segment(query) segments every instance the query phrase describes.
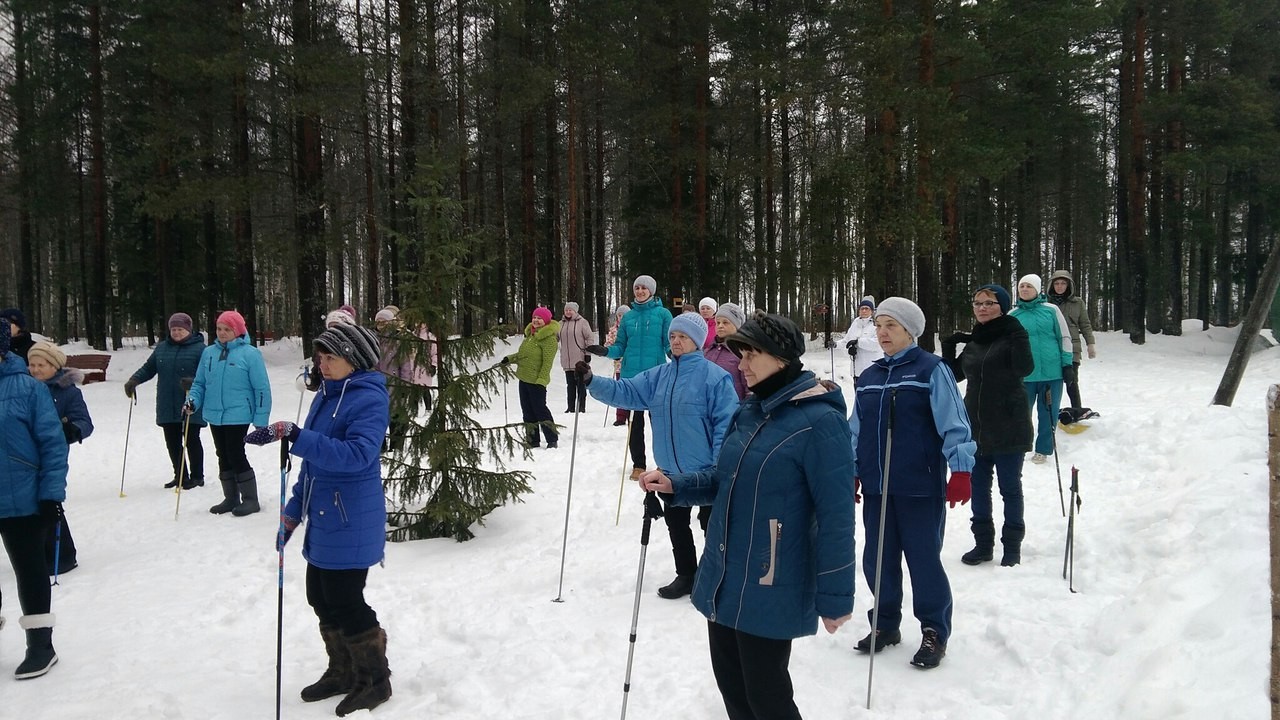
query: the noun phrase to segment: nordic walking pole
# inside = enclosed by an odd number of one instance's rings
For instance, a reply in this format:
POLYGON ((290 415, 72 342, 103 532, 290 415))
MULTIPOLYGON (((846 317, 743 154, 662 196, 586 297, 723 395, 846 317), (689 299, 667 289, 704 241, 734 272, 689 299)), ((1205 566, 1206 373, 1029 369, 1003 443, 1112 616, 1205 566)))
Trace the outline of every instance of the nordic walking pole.
POLYGON ((1063 579, 1069 579, 1069 589, 1071 593, 1077 593, 1074 589, 1074 521, 1077 510, 1081 503, 1078 492, 1078 470, 1074 465, 1071 469, 1071 478, 1070 491, 1072 499, 1071 510, 1068 523, 1066 549, 1064 554, 1063 579), (1068 575, 1068 568, 1071 569, 1068 575))
POLYGON ((181 494, 187 469, 187 440, 191 415, 187 414, 184 419, 183 426, 182 456, 180 463, 180 467, 175 488, 176 499, 174 520, 177 521, 179 516, 181 494))
POLYGON ((643 581, 643 576, 652 520, 662 517, 663 513, 661 505, 653 491, 648 491, 644 499, 644 513, 641 537, 641 549, 637 577, 632 620, 630 630, 628 655, 624 682, 621 720, 625 720, 629 694, 635 644, 637 635, 638 617, 640 605, 643 581))
POLYGON ((571 458, 567 486, 566 505, 559 580, 557 595, 552 601, 558 603, 563 602, 562 593, 564 572, 567 549, 567 537, 569 522, 576 454, 576 443, 580 412, 574 412, 573 434, 571 445, 571 458))
POLYGON ((51 586, 59 586, 58 580, 60 560, 60 554, 62 535, 63 511, 59 503, 58 516, 55 531, 54 561, 53 564, 53 578, 51 586))
POLYGON ((623 493, 628 475, 627 470, 627 461, 629 453, 629 448, 631 424, 631 419, 632 415, 629 412, 627 423, 627 432, 626 436, 627 440, 624 447, 624 454, 622 474, 620 482, 620 486, 618 502, 618 507, 615 519, 615 527, 619 525, 623 493))
POLYGON ((124 491, 125 475, 127 464, 127 456, 129 435, 131 427, 132 408, 137 404, 136 389, 129 407, 126 429, 126 433, 123 456, 121 482, 119 492, 119 498, 127 497, 124 491))
POLYGON ((870 711, 874 663, 877 648, 880 588, 882 573, 884 529, 887 517, 887 503, 890 475, 890 466, 896 407, 896 388, 890 391, 889 411, 886 437, 884 463, 882 474, 880 520, 877 545, 875 581, 873 592, 873 602, 872 625, 870 639, 870 660, 868 674, 866 707, 870 711))
MULTIPOLYGON (((1061 509, 1063 517, 1067 517, 1066 507, 1064 498, 1060 464, 1056 441, 1057 419, 1051 418, 1053 425, 1052 431, 1053 447, 1053 451, 1057 475, 1061 509)), ((1051 388, 1045 388, 1045 397, 1048 411, 1052 414, 1051 388)))
POLYGON ((280 481, 280 498, 281 516, 279 525, 277 542, 278 552, 278 597, 276 651, 276 719, 280 720, 282 705, 282 637, 284 589, 284 550, 286 535, 283 512, 285 504, 288 472, 290 464, 289 443, 288 438, 281 438, 280 481))
POLYGON ((304 364, 301 369, 301 371, 295 380, 295 384, 300 386, 299 389, 300 393, 298 406, 295 421, 295 425, 299 425, 301 420, 301 411, 304 403, 305 393, 307 389, 307 385, 309 381, 310 369, 308 365, 304 364))

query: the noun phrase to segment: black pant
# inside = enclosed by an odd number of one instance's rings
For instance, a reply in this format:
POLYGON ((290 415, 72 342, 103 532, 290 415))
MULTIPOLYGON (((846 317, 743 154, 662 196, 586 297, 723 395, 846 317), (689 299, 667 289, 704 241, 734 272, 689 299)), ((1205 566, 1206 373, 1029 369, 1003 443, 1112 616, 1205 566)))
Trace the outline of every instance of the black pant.
POLYGON ((629 447, 634 468, 647 469, 647 460, 645 442, 645 412, 636 410, 631 413, 629 447))
POLYGON ((574 399, 577 398, 576 409, 577 412, 585 412, 585 402, 587 391, 586 385, 579 383, 576 371, 572 370, 565 370, 567 393, 567 411, 571 412, 575 411, 575 404, 574 399))
POLYGON ((344 635, 353 636, 378 625, 376 613, 366 602, 363 595, 368 569, 336 570, 322 569, 308 562, 306 577, 306 589, 307 601, 313 609, 321 625, 338 627, 344 635))
MULTIPOLYGON (((668 503, 664 510, 664 517, 671 542, 677 575, 691 575, 696 572, 698 563, 696 549, 690 523, 693 508, 672 505, 668 503)), ((699 506, 698 516, 704 537, 710 513, 710 506, 699 506)))
POLYGON ((723 699, 729 720, 800 720, 801 716, 793 700, 793 688, 788 668, 792 641, 764 638, 746 633, 709 621, 708 630, 711 661, 715 678, 723 699))
POLYGON ((1079 362, 1073 362, 1075 372, 1073 374, 1076 379, 1069 382, 1065 382, 1065 388, 1070 400, 1072 409, 1079 410, 1083 407, 1081 400, 1078 379, 1079 362))
POLYGON ((200 437, 200 426, 192 423, 187 424, 186 442, 187 452, 187 460, 185 472, 179 477, 182 467, 183 423, 164 423, 160 425, 163 429, 166 445, 173 469, 173 477, 181 482, 186 483, 191 477, 203 479, 204 475, 204 454, 203 447, 200 437))
POLYGON ((248 424, 238 425, 215 425, 209 424, 209 429, 214 443, 220 473, 233 473, 237 475, 251 471, 252 469, 246 455, 244 439, 248 429, 248 424))
POLYGON ((56 559, 56 570, 60 573, 75 567, 78 563, 75 544, 64 514, 60 514, 58 523, 51 523, 46 526, 44 553, 48 575, 55 575, 55 557, 56 559))
MULTIPOLYGON (((548 444, 558 441, 558 433, 553 424, 553 417, 546 403, 547 388, 541 385, 518 381, 518 387, 523 423, 539 423, 543 421, 548 421, 540 426, 546 437, 548 444)), ((529 446, 537 446, 539 442, 539 426, 531 425, 527 433, 529 446)))
POLYGON ((38 515, 0 518, 0 536, 10 560, 15 575, 21 609, 24 615, 32 615, 48 613, 50 609, 51 593, 44 553, 44 539, 47 527, 44 518, 38 515))

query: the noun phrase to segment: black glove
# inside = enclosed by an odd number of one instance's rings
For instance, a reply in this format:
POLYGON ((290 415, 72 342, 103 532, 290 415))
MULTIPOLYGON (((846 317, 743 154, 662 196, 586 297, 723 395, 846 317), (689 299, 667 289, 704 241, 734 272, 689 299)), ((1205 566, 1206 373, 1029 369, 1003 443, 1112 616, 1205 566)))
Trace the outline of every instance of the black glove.
POLYGON ((38 502, 38 512, 40 517, 47 523, 51 525, 57 523, 63 512, 61 503, 53 500, 42 500, 38 502))
POLYGON ((510 364, 511 360, 512 359, 508 356, 504 356, 499 362, 500 365, 505 365, 510 364))
POLYGON ((179 379, 179 385, 183 392, 185 394, 189 392, 192 386, 194 378, 190 377, 183 377, 179 379))
POLYGON ((68 445, 78 442, 82 439, 82 434, 79 427, 64 417, 61 419, 63 432, 68 445))
POLYGON ((584 359, 578 361, 575 365, 575 371, 578 376, 579 382, 584 386, 589 385, 594 377, 588 360, 584 359))
POLYGON ((949 360, 955 360, 957 355, 956 351, 958 343, 969 343, 972 337, 970 333, 957 332, 941 340, 942 350, 942 358, 949 360))
POLYGON ((132 377, 124 383, 124 390, 127 397, 132 398, 134 397, 136 387, 139 383, 132 377))
POLYGON ((1078 378, 1077 369, 1074 364, 1073 365, 1063 366, 1062 372, 1064 383, 1069 384, 1077 382, 1078 378))
POLYGON ((305 378, 306 388, 312 392, 318 392, 323 382, 323 377, 319 368, 318 364, 313 364, 310 372, 306 374, 305 378))
POLYGON ((589 345, 584 348, 586 352, 590 353, 597 356, 604 357, 608 355, 608 349, 601 345, 596 344, 594 345, 589 345))
POLYGON ((196 411, 195 405, 192 399, 188 398, 183 405, 181 410, 184 415, 193 415, 196 411))

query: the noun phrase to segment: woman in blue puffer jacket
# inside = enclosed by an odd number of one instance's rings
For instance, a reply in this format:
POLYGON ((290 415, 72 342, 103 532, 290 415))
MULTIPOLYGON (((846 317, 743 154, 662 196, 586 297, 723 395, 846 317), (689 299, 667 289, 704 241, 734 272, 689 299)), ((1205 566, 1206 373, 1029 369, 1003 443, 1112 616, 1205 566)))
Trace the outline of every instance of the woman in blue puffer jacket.
POLYGON ((255 473, 245 454, 244 438, 250 423, 260 428, 267 424, 271 407, 271 391, 261 352, 249 341, 244 319, 237 311, 229 310, 219 315, 215 325, 216 342, 203 350, 184 410, 188 415, 199 411, 209 426, 219 464, 219 477, 225 500, 209 509, 212 514, 223 514, 229 511, 236 516, 243 516, 260 511, 255 473))
POLYGON ((391 696, 385 634, 363 594, 369 568, 383 561, 385 545, 386 509, 381 476, 380 449, 389 426, 389 398, 384 374, 374 368, 381 358, 379 339, 372 331, 356 325, 336 324, 313 341, 323 380, 308 414, 305 429, 283 420, 247 435, 246 442, 262 445, 286 437, 292 444, 289 451, 303 460, 291 497, 281 512, 280 549, 301 522, 306 522, 302 553, 307 562, 306 596, 316 615, 330 664, 321 679, 301 691, 301 698, 309 702, 345 694, 336 711, 342 717, 358 709, 373 709, 391 696))
POLYGON ((44 674, 58 661, 51 640, 54 617, 50 610, 51 595, 44 553, 45 529, 57 520, 60 503, 65 499, 68 445, 51 395, 43 383, 29 374, 26 363, 10 350, 10 323, 0 322, 0 537, 10 560, 17 584, 22 616, 20 624, 26 632, 27 644, 26 656, 15 672, 16 679, 33 678, 44 674))
POLYGON ((752 394, 743 401, 726 436, 715 468, 691 473, 646 472, 640 479, 644 490, 673 494, 671 503, 693 506, 714 499, 705 547, 693 591, 693 605, 707 617, 712 666, 729 718, 799 719, 788 668, 792 639, 816 633, 819 617, 828 632, 834 632, 851 617, 854 591, 854 465, 842 391, 834 384, 818 381, 799 361, 805 344, 800 329, 784 317, 757 312, 727 342, 739 356, 752 394))

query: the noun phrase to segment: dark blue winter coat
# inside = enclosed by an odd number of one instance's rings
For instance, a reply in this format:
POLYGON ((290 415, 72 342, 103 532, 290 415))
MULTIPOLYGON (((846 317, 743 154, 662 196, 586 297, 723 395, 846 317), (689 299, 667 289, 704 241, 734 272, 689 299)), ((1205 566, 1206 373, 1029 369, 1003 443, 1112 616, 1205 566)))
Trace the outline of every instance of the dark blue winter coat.
POLYGON ((86 439, 92 434, 94 427, 81 390, 77 385, 83 381, 84 375, 81 370, 73 368, 62 368, 44 383, 48 388, 55 405, 60 422, 73 424, 78 429, 80 441, 86 439))
POLYGON ((694 606, 712 622, 765 638, 790 639, 816 633, 819 617, 840 618, 852 613, 854 590, 854 471, 843 395, 835 385, 820 382, 808 371, 763 401, 752 393, 742 402, 726 436, 715 469, 672 475, 674 504, 685 506, 704 505, 714 501, 692 596, 694 606))
POLYGON ((37 515, 39 500, 65 501, 66 478, 68 469, 68 447, 52 397, 44 384, 29 374, 25 362, 14 353, 6 353, 0 365, 0 518, 37 515))
POLYGON ((631 311, 622 316, 617 329, 616 340, 608 349, 607 356, 615 360, 622 359, 620 378, 631 378, 643 371, 666 362, 669 349, 669 329, 673 318, 671 312, 663 306, 660 298, 654 295, 648 301, 631 303, 631 311))
MULTIPOLYGON (((181 343, 168 338, 158 343, 146 362, 131 377, 139 385, 157 376, 156 403, 156 425, 184 423, 181 409, 186 397, 180 383, 181 378, 195 378, 200 359, 206 347, 202 335, 191 333, 181 343)), ((191 416, 191 424, 200 427, 205 425, 202 414, 198 412, 191 416)))
POLYGON ((190 392, 190 398, 202 413, 205 421, 212 425, 254 425, 262 428, 268 424, 271 405, 271 394, 269 382, 261 352, 249 342, 247 336, 241 335, 226 343, 216 341, 202 351, 195 379, 190 392))
POLYGON ((380 449, 389 424, 389 399, 384 377, 379 371, 357 370, 343 380, 325 380, 314 398, 306 422, 289 452, 304 459, 283 515, 307 521, 302 555, 311 564, 324 569, 364 569, 379 563, 385 553, 386 508, 381 477, 380 449))
POLYGON ((676 358, 671 362, 649 369, 629 379, 618 380, 595 376, 588 387, 591 396, 615 408, 649 411, 652 424, 653 453, 659 468, 669 472, 689 472, 713 467, 722 442, 738 403, 732 380, 723 369, 707 360, 699 350, 676 358))

